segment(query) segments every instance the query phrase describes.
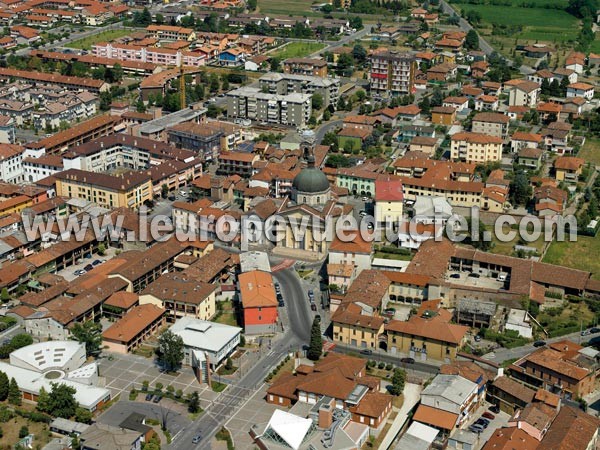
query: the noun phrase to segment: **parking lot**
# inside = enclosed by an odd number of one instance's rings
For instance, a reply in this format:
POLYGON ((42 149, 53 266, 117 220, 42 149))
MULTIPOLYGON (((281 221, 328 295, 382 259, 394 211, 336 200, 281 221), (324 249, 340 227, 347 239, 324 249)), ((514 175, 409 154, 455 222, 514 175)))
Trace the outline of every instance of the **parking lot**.
MULTIPOLYGON (((196 379, 190 367, 182 367, 176 375, 171 375, 163 372, 155 365, 153 360, 135 355, 106 354, 99 361, 99 368, 100 376, 105 378, 106 382, 105 387, 110 390, 113 398, 117 395, 127 396, 132 388, 142 390, 143 382, 147 379, 151 390, 158 383, 162 383, 164 390, 168 385, 172 386, 176 392, 180 388, 183 392, 184 396, 194 391, 198 391, 203 409, 217 397, 218 393, 214 392, 205 384, 200 384, 196 379)), ((143 401, 144 397, 140 395, 137 399, 143 401)))
POLYGON ((485 275, 468 272, 454 271, 448 271, 446 274, 446 280, 452 283, 469 286, 498 290, 506 287, 506 281, 500 281, 497 279, 485 275))
MULTIPOLYGON (((475 450, 482 448, 492 435, 495 430, 506 426, 511 415, 501 411, 498 413, 491 413, 496 417, 491 420, 489 424, 479 436, 479 440, 475 446, 475 450)), ((469 431, 469 426, 481 418, 483 413, 485 413, 492 404, 485 402, 479 407, 468 422, 462 427, 464 431, 469 431)))
POLYGON ((267 403, 264 399, 265 398, 267 386, 263 385, 246 403, 241 406, 237 412, 226 424, 226 426, 232 435, 236 448, 244 449, 247 448, 253 448, 253 442, 249 435, 250 427, 255 424, 259 427, 259 432, 264 431, 264 427, 267 423, 276 409, 287 409, 285 408, 279 408, 275 405, 267 403))
POLYGON ((72 281, 80 276, 75 274, 76 271, 84 269, 87 265, 92 265, 95 260, 106 261, 114 257, 115 252, 116 248, 110 248, 110 247, 106 249, 105 255, 101 256, 97 254, 93 254, 90 258, 82 258, 78 263, 67 268, 57 272, 57 274, 63 277, 67 281, 72 281))

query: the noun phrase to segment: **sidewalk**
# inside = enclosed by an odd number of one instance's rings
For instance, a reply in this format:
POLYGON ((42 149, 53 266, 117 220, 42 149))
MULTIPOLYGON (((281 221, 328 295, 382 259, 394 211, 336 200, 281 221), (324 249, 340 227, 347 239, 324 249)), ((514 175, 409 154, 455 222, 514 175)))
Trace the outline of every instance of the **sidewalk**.
POLYGON ((408 414, 420 400, 421 386, 416 384, 406 383, 403 394, 404 396, 404 400, 402 406, 398 412, 391 425, 378 450, 386 450, 389 448, 400 431, 408 418, 408 414))

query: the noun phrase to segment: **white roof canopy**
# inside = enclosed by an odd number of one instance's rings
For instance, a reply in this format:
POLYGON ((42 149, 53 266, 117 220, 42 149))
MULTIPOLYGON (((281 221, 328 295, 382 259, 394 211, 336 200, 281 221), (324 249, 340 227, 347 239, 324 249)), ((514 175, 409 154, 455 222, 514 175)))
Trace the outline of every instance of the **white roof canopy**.
POLYGON ((310 428, 313 420, 300 417, 281 410, 275 410, 270 420, 265 429, 265 433, 270 428, 294 450, 298 450, 310 428))

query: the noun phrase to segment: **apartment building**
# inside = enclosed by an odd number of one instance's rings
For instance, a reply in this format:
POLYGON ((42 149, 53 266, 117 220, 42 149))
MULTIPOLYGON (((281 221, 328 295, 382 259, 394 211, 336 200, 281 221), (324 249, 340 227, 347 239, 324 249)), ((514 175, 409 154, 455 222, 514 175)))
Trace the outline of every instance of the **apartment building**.
POLYGON ((595 390, 598 370, 598 351, 588 347, 583 347, 573 342, 566 340, 550 344, 546 347, 540 348, 525 356, 509 366, 510 376, 521 381, 534 388, 542 388, 567 399, 575 399, 589 394, 595 390))
POLYGON ((161 40, 174 41, 192 41, 196 39, 196 35, 193 29, 178 26, 160 25, 149 25, 146 29, 150 37, 161 40))
POLYGON ((183 50, 179 50, 162 47, 143 46, 132 44, 108 43, 104 42, 92 45, 92 53, 96 57, 155 64, 161 66, 178 66, 183 65, 189 67, 199 67, 205 65, 206 61, 206 55, 200 52, 194 52, 183 50))
POLYGON ((283 63, 283 71, 287 74, 293 74, 323 77, 327 77, 327 63, 324 59, 302 58, 288 58, 283 63))
POLYGON ((55 155, 43 155, 37 158, 27 157, 23 158, 23 180, 30 183, 34 183, 40 180, 63 170, 63 161, 62 157, 55 155))
POLYGON ((474 115, 472 122, 472 132, 491 136, 495 136, 505 140, 508 136, 510 118, 506 115, 500 113, 490 112, 482 112, 474 115))
POLYGON ((372 90, 382 93, 388 93, 394 95, 403 94, 411 94, 414 90, 414 76, 417 65, 415 57, 409 53, 388 52, 371 55, 371 61, 370 84, 372 90))
POLYGON ((498 137, 485 134, 470 132, 462 132, 453 135, 451 138, 451 158, 469 163, 483 163, 501 160, 502 154, 502 139, 498 137))
POLYGON ((118 176, 114 176, 102 173, 96 173, 75 169, 70 169, 55 174, 57 196, 62 196, 70 198, 78 198, 87 200, 108 208, 123 207, 137 209, 147 201, 152 200, 152 183, 149 175, 135 172, 128 172, 118 176))
POLYGON ((537 83, 531 81, 517 80, 517 83, 509 84, 505 84, 505 91, 508 90, 509 94, 509 106, 526 106, 533 108, 537 105, 541 91, 541 86, 537 83))
POLYGON ((23 167, 22 163, 25 149, 22 146, 14 144, 2 144, 0 147, 0 179, 9 183, 19 183, 23 181, 23 167))
POLYGON ((323 78, 319 76, 300 75, 289 73, 268 73, 259 78, 259 85, 260 89, 272 94, 284 95, 294 93, 307 94, 311 95, 316 93, 320 94, 323 100, 323 106, 333 105, 337 105, 338 98, 339 94, 340 80, 335 78, 323 78))
POLYGON ((230 151, 234 149, 236 145, 243 141, 242 128, 227 122, 216 121, 199 124, 192 122, 188 122, 175 125, 167 130, 167 141, 179 148, 187 149, 198 153, 201 158, 206 161, 210 161, 216 159, 220 151, 230 151))
POLYGON ((238 175, 244 177, 250 177, 253 173, 253 164, 259 160, 259 155, 254 153, 242 152, 221 152, 218 158, 218 173, 225 175, 238 175))
POLYGON ((282 95, 277 94, 265 93, 258 88, 242 87, 228 92, 227 117, 234 118, 249 119, 254 121, 302 127, 306 126, 311 116, 312 110, 312 94, 294 93, 282 95))

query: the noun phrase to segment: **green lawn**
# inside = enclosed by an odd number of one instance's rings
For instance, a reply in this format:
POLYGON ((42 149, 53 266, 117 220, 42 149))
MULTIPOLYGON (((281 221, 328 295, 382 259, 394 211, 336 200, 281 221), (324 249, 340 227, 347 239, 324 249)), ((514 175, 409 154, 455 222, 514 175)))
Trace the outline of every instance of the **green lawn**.
POLYGON ((272 56, 277 57, 281 59, 306 57, 324 48, 325 46, 324 44, 313 42, 291 42, 280 49, 276 51, 271 54, 272 56))
POLYGON ((592 272, 592 278, 600 280, 600 258, 597 257, 600 253, 600 239, 586 236, 578 236, 576 242, 552 242, 542 262, 560 265, 573 268, 592 272))
POLYGON ((598 35, 595 41, 592 42, 590 46, 590 52, 592 53, 596 53, 596 54, 600 53, 600 35, 598 35))
MULTIPOLYGON (((458 8, 464 11, 476 11, 480 13, 483 21, 482 26, 492 24, 507 26, 522 26, 522 32, 512 35, 511 39, 517 38, 522 41, 538 41, 555 43, 575 40, 579 31, 579 20, 563 10, 542 8, 544 2, 538 2, 539 8, 524 8, 516 6, 493 5, 487 4, 477 5, 465 3, 453 4, 458 8)), ((520 1, 514 0, 512 4, 519 5, 520 1)), ((503 38, 503 36, 493 36, 493 38, 503 38)), ((550 0, 545 0, 549 3, 555 3, 550 0)))
POLYGON ((298 15, 302 16, 307 15, 313 15, 317 14, 321 16, 324 14, 311 11, 312 0, 259 0, 258 4, 261 12, 262 13, 278 14, 287 16, 292 15, 298 15))
POLYGON ((595 165, 600 165, 600 139, 596 138, 592 138, 588 137, 584 145, 580 150, 577 156, 582 158, 591 163, 595 165))
MULTIPOLYGON (((506 242, 500 241, 490 226, 490 230, 492 233, 492 239, 493 245, 490 251, 492 253, 509 256, 514 256, 514 245, 522 245, 535 248, 541 253, 544 245, 544 237, 543 232, 539 239, 533 242, 529 242, 521 244, 519 242, 518 230, 514 230, 516 234, 515 238, 510 241, 506 242)), ((510 231, 508 226, 504 226, 503 232, 506 234, 510 231)))
POLYGON ((114 40, 131 34, 132 30, 126 29, 115 29, 113 30, 107 30, 91 36, 77 40, 65 45, 65 47, 86 50, 90 50, 93 44, 101 42, 106 42, 114 40))

